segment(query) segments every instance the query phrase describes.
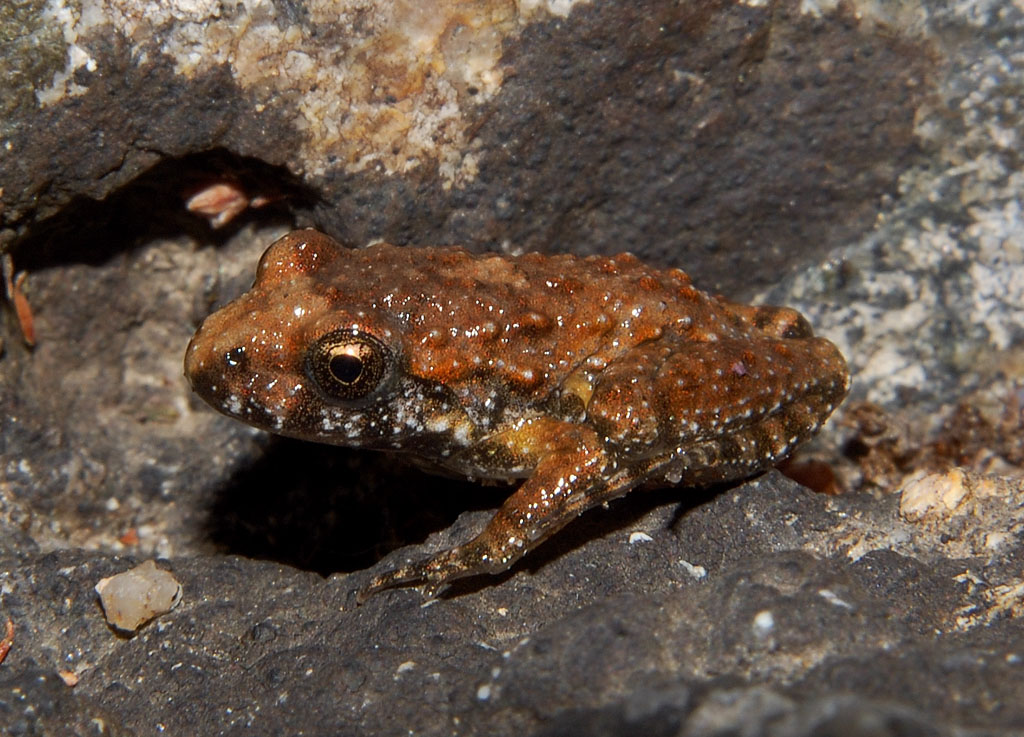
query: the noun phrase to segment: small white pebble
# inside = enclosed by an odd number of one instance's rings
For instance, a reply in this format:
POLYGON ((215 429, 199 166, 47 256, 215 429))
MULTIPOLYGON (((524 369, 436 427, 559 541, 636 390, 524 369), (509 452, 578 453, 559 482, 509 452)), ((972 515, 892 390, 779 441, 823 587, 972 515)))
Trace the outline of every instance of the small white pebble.
POLYGON ((707 571, 705 567, 698 565, 694 565, 685 560, 680 560, 679 563, 694 580, 703 580, 707 575, 707 571))
POLYGON ((99 597, 108 623, 117 629, 126 632, 133 632, 155 617, 168 612, 178 604, 182 595, 182 587, 170 572, 157 568, 153 560, 148 560, 135 568, 101 580, 94 587, 99 597))
POLYGON ((841 598, 829 589, 820 589, 818 592, 819 595, 831 604, 843 608, 850 610, 854 610, 854 606, 841 598))
POLYGON ((770 610, 762 610, 755 615, 752 626, 755 635, 759 638, 764 638, 770 635, 775 626, 774 615, 770 610))

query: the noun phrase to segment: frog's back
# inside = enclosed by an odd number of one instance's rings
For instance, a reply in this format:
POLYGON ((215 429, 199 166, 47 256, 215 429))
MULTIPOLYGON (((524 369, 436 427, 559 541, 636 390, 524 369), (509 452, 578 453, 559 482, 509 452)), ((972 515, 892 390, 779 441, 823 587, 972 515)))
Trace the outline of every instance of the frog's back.
POLYGON ((489 396, 499 403, 519 396, 538 405, 546 415, 591 425, 624 459, 682 457, 680 473, 694 483, 746 475, 770 464, 815 431, 847 392, 848 376, 843 358, 831 342, 815 337, 807 321, 794 309, 736 304, 694 289, 684 271, 651 269, 627 253, 613 257, 529 254, 511 258, 473 254, 458 248, 401 248, 383 244, 349 254, 359 269, 339 260, 349 277, 355 273, 372 294, 362 295, 375 305, 386 303, 405 323, 408 369, 414 375, 443 383, 465 397, 471 412, 489 396), (731 444, 728 453, 718 448, 723 441, 731 444), (707 460, 728 455, 729 463, 707 460))
POLYGON ((530 254, 514 257, 473 254, 461 248, 439 247, 414 248, 378 244, 367 248, 343 251, 319 276, 320 283, 349 305, 360 303, 368 310, 385 310, 400 325, 407 347, 407 371, 419 377, 447 384, 482 379, 539 399, 585 364, 596 372, 636 345, 660 338, 666 331, 683 332, 698 341, 702 335, 734 332, 742 326, 715 299, 693 288, 687 275, 678 269, 658 270, 645 265, 628 253, 612 257, 530 254))

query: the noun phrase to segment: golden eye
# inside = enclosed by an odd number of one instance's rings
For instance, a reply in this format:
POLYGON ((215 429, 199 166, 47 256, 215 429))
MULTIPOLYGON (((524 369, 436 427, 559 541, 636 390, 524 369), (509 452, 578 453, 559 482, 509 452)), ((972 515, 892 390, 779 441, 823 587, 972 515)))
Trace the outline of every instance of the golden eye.
POLYGON ((325 395, 342 400, 355 400, 367 397, 381 386, 390 372, 392 361, 391 352, 379 339, 363 331, 344 329, 327 334, 316 341, 307 353, 307 372, 325 395))

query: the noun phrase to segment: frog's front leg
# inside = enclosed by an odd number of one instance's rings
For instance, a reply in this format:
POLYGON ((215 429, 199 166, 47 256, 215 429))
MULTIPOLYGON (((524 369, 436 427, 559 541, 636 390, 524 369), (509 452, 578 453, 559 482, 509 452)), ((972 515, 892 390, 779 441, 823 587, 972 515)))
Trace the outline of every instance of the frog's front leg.
POLYGON ((554 419, 539 417, 516 428, 493 435, 472 451, 493 468, 496 461, 508 467, 536 464, 533 473, 505 502, 480 534, 466 543, 442 552, 427 560, 410 564, 378 576, 357 595, 361 603, 372 594, 388 588, 422 583, 429 598, 447 583, 466 576, 504 571, 530 550, 563 527, 588 508, 625 494, 640 480, 636 475, 616 469, 599 436, 590 428, 554 419))

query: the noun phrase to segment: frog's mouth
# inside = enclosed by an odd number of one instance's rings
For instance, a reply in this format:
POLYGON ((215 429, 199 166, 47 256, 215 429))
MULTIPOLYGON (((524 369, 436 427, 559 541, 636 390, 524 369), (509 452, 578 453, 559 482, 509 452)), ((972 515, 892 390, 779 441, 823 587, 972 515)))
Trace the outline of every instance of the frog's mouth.
POLYGON ((407 381, 398 386, 389 385, 384 395, 374 394, 372 400, 346 400, 325 395, 306 366, 287 363, 283 356, 295 353, 284 350, 280 354, 249 347, 250 341, 229 340, 218 332, 216 321, 211 329, 205 324, 197 332, 186 351, 184 371, 193 391, 207 404, 224 414, 261 429, 296 438, 351 447, 382 449, 406 448, 413 438, 436 437, 459 439, 468 433, 466 421, 447 392, 427 382, 407 381), (437 422, 438 418, 453 417, 447 424, 437 422))

